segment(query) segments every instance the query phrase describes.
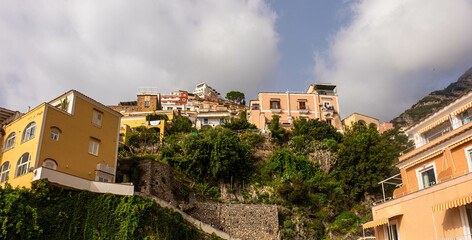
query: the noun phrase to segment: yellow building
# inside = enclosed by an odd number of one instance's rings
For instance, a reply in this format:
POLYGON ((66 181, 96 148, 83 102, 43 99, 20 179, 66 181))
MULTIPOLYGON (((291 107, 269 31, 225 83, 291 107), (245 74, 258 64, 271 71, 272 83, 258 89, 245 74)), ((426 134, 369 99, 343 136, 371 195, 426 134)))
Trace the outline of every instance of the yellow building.
POLYGON ((12 122, 4 126, 5 135, 1 136, 0 171, 0 181, 2 186, 6 181, 13 186, 22 186, 29 187, 32 181, 46 178, 50 181, 62 185, 79 189, 102 192, 109 192, 121 194, 132 194, 132 189, 126 186, 115 184, 105 184, 115 182, 120 118, 121 114, 74 90, 71 90, 51 101, 40 105, 12 122))
POLYGON ((357 113, 354 113, 342 120, 342 122, 344 129, 345 130, 350 127, 355 123, 359 123, 363 125, 368 126, 373 123, 376 127, 378 131, 380 126, 379 121, 378 119, 374 118, 361 114, 357 113))

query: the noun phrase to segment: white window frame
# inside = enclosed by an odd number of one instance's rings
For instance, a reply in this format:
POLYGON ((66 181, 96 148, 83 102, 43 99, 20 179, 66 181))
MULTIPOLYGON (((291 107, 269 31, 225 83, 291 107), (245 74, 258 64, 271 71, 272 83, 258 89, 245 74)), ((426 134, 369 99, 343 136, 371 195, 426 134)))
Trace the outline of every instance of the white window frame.
POLYGON ((385 240, 390 240, 389 232, 388 229, 389 226, 391 230, 394 224, 396 227, 398 240, 400 240, 400 236, 399 229, 400 228, 397 220, 391 220, 393 221, 387 220, 389 221, 388 224, 384 225, 384 236, 385 240))
POLYGON ((472 152, 472 146, 470 147, 464 149, 464 150, 467 160, 469 172, 472 172, 472 159, 469 152, 472 152))
POLYGON ((5 141, 4 148, 3 146, 3 151, 6 151, 11 149, 14 148, 16 139, 16 134, 17 133, 13 132, 9 134, 5 141))
POLYGON ((425 189, 424 186, 423 182, 422 173, 431 169, 433 169, 433 170, 435 177, 436 182, 435 185, 439 184, 438 183, 438 180, 436 168, 435 164, 434 162, 427 165, 423 165, 422 167, 416 169, 416 173, 418 182, 419 190, 424 189, 425 189))
POLYGON ((103 118, 103 114, 95 110, 93 112, 93 117, 92 122, 95 126, 100 127, 101 127, 102 120, 103 118))
POLYGON ((0 168, 0 183, 6 182, 8 179, 11 166, 10 162, 8 161, 7 161, 1 165, 0 168), (6 165, 7 167, 7 168, 5 167, 6 165))
POLYGON ((18 177, 24 175, 28 173, 29 166, 31 158, 31 154, 27 153, 26 153, 22 155, 18 161, 17 164, 16 170, 15 177, 18 177), (28 154, 28 159, 24 162, 21 161, 24 159, 25 154, 28 154))
POLYGON ((24 131, 22 139, 22 143, 34 138, 35 137, 36 129, 36 123, 34 122, 32 122, 28 124, 24 131))
POLYGON ((98 156, 99 146, 99 142, 91 140, 90 140, 89 144, 89 148, 88 153, 92 154, 93 155, 98 156))
POLYGON ((53 140, 58 141, 59 139, 59 131, 55 129, 51 129, 51 133, 50 138, 53 140))

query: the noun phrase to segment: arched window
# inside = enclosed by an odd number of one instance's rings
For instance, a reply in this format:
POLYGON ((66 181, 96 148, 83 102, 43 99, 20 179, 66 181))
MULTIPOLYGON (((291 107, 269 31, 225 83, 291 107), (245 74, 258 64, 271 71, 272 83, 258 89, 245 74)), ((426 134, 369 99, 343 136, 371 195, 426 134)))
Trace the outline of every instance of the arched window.
POLYGON ((54 160, 50 159, 45 159, 42 165, 44 165, 42 166, 50 169, 56 170, 57 166, 57 164, 54 160))
POLYGON ((33 138, 34 138, 35 134, 36 123, 34 122, 30 122, 25 129, 24 134, 23 132, 22 142, 28 141, 29 140, 33 138))
POLYGON ((12 133, 10 133, 6 139, 3 149, 3 151, 5 151, 13 148, 15 143, 16 135, 16 133, 14 132, 12 133))
POLYGON ((59 133, 58 130, 54 129, 51 130, 51 136, 50 134, 51 139, 56 140, 54 141, 58 141, 59 137, 59 133))
POLYGON ((17 163, 17 165, 15 177, 17 177, 26 174, 28 171, 30 160, 31 157, 29 153, 24 153, 20 158, 17 163))
POLYGON ((8 161, 3 164, 2 165, 0 168, 0 183, 6 182, 8 178, 10 168, 10 164, 8 161))

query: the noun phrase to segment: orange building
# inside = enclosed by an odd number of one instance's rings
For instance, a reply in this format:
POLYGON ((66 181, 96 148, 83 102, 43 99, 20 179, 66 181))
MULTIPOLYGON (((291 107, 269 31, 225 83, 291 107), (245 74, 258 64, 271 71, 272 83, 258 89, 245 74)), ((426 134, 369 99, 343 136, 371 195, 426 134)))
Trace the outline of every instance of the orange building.
POLYGON ((415 149, 401 156, 396 166, 400 169, 400 174, 380 182, 382 185, 388 183, 397 185, 392 197, 384 196, 383 200, 372 208, 373 216, 373 221, 363 225, 364 228, 375 227, 376 239, 472 239, 472 172, 472 123, 469 118, 472 114, 472 91, 460 98, 406 130, 409 138, 415 141, 415 149))
POLYGON ((296 93, 288 91, 284 93, 268 92, 259 92, 257 100, 250 100, 250 109, 248 113, 248 119, 250 123, 254 124, 260 129, 267 129, 274 114, 280 115, 280 124, 287 128, 291 127, 294 119, 299 118, 319 119, 328 123, 341 131, 342 127, 340 118, 338 98, 335 85, 327 84, 312 84, 305 93, 296 93))

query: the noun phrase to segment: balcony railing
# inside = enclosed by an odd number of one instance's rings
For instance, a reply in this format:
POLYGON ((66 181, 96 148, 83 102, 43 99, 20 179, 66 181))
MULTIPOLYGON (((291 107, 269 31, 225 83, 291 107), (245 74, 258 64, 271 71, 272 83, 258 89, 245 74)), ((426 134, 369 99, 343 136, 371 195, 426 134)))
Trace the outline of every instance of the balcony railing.
POLYGON ((440 137, 453 130, 452 126, 451 125, 450 127, 448 127, 432 135, 427 137, 426 139, 426 143, 430 143, 429 142, 434 140, 435 139, 440 137))

